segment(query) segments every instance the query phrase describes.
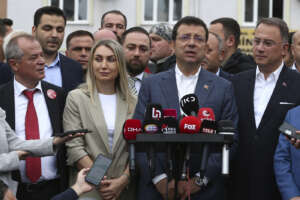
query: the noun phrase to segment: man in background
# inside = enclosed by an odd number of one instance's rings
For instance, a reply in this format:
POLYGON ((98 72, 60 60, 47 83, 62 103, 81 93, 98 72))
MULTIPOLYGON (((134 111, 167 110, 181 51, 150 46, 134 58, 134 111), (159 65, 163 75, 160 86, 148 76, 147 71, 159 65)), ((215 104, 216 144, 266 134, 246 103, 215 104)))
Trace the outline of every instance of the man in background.
POLYGON ((122 36, 122 35, 126 29, 127 25, 127 19, 125 15, 120 11, 118 10, 110 10, 102 15, 101 20, 101 28, 105 28, 110 30, 114 32, 117 35, 119 42, 122 36))

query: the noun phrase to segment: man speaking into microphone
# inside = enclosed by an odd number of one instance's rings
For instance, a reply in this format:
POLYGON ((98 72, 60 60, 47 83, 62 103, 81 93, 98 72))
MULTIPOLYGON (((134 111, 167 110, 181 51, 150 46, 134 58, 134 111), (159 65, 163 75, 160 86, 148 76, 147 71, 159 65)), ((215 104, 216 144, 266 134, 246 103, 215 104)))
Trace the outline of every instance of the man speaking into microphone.
MULTIPOLYGON (((173 108, 177 110, 177 120, 183 112, 180 109, 179 101, 184 96, 188 94, 193 94, 197 95, 199 108, 206 107, 213 109, 216 121, 223 120, 232 120, 236 126, 238 117, 232 84, 231 83, 201 68, 200 64, 205 55, 208 32, 206 25, 201 19, 192 16, 188 16, 179 20, 175 25, 172 34, 173 44, 176 57, 176 64, 168 71, 160 73, 145 79, 142 84, 138 98, 138 102, 135 110, 134 119, 139 119, 144 122, 144 115, 147 105, 155 103, 161 105, 163 109, 173 108)), ((192 200, 197 200, 224 199, 224 187, 221 175, 221 153, 217 154, 211 154, 208 160, 207 169, 204 174, 209 180, 208 186, 202 186, 198 184, 196 173, 190 175, 192 184, 188 186, 187 181, 179 181, 177 185, 178 194, 183 200, 190 189, 192 200)), ((145 185, 139 185, 137 192, 137 199, 147 200, 162 199, 166 197, 167 174, 162 169, 165 167, 157 167, 155 172, 156 176, 151 179, 149 174, 146 173, 140 174, 139 181, 145 185)), ((194 162, 191 156, 191 168, 199 168, 200 164, 196 166, 192 164, 200 162, 194 162)), ((137 159, 137 165, 141 164, 147 160, 137 159)), ((172 188, 175 183, 171 180, 168 188, 172 188)), ((158 162, 157 165, 166 162, 158 162)), ((174 190, 169 190, 169 197, 171 192, 174 190)))

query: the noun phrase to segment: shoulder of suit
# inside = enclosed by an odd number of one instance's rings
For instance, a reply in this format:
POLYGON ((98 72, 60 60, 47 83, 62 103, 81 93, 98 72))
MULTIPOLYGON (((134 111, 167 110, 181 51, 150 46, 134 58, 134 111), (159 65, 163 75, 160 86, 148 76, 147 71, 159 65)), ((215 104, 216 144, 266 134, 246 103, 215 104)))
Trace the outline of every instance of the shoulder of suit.
POLYGON ((66 62, 69 64, 65 66, 72 65, 71 67, 75 67, 76 70, 76 67, 80 67, 81 70, 81 64, 78 62, 60 53, 59 52, 60 59, 62 62, 66 62))

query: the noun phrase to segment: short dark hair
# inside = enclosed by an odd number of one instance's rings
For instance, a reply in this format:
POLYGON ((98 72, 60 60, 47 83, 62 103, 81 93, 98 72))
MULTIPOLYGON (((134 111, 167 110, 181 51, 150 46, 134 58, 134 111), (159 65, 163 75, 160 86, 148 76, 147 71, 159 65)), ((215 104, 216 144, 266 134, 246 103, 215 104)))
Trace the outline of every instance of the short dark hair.
POLYGON ((2 21, 5 25, 12 26, 13 24, 13 20, 12 20, 8 18, 3 18, 2 21))
POLYGON ((205 32, 205 38, 206 36, 205 40, 207 41, 208 37, 208 30, 206 25, 204 21, 199 18, 192 16, 188 16, 181 18, 174 26, 172 33, 172 40, 174 41, 176 40, 178 28, 183 24, 188 25, 193 25, 202 26, 204 28, 205 32))
POLYGON ((6 29, 5 25, 1 19, 0 21, 0 37, 3 37, 4 38, 6 33, 6 29))
POLYGON ((7 192, 8 188, 7 184, 5 184, 1 179, 0 182, 0 200, 3 200, 6 192, 7 192))
POLYGON ((240 43, 240 27, 238 23, 235 19, 231 18, 223 17, 225 18, 219 18, 215 20, 212 21, 211 24, 215 24, 219 23, 222 24, 224 31, 225 40, 231 35, 233 35, 235 39, 235 43, 236 49, 240 43))
POLYGON ((257 23, 256 28, 257 29, 260 24, 264 24, 277 27, 279 29, 281 37, 283 42, 288 43, 289 37, 289 30, 287 25, 286 22, 279 18, 273 17, 271 18, 264 18, 260 19, 257 23))
POLYGON ((123 44, 125 40, 127 35, 130 33, 134 32, 138 32, 144 34, 148 37, 150 46, 151 46, 151 40, 148 32, 144 28, 136 26, 137 27, 133 27, 125 31, 122 35, 121 40, 122 44, 123 44))
POLYGON ((46 7, 42 7, 37 10, 36 11, 34 15, 34 26, 37 27, 40 23, 40 21, 43 15, 45 14, 49 15, 53 15, 60 16, 64 18, 65 26, 66 24, 66 18, 64 13, 61 9, 54 6, 44 6, 46 7))
POLYGON ((103 28, 104 23, 104 19, 107 14, 115 14, 120 15, 124 18, 125 28, 126 30, 127 24, 127 19, 125 15, 120 11, 118 10, 111 10, 106 12, 102 15, 101 20, 101 28, 103 28))
POLYGON ((89 36, 94 42, 94 38, 93 35, 88 31, 82 30, 79 30, 75 31, 71 33, 67 36, 66 42, 66 46, 68 50, 69 48, 69 47, 71 39, 75 38, 73 37, 89 36))

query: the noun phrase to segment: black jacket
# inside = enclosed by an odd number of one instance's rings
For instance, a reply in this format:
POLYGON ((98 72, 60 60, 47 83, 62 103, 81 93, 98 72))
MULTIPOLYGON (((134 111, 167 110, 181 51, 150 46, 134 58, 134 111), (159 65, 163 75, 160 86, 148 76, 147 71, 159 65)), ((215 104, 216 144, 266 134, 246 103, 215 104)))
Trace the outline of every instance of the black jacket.
POLYGON ((234 54, 231 55, 231 56, 222 68, 224 71, 232 74, 236 74, 241 72, 243 71, 247 71, 255 68, 256 64, 252 56, 244 54, 238 49, 237 50, 234 54))

